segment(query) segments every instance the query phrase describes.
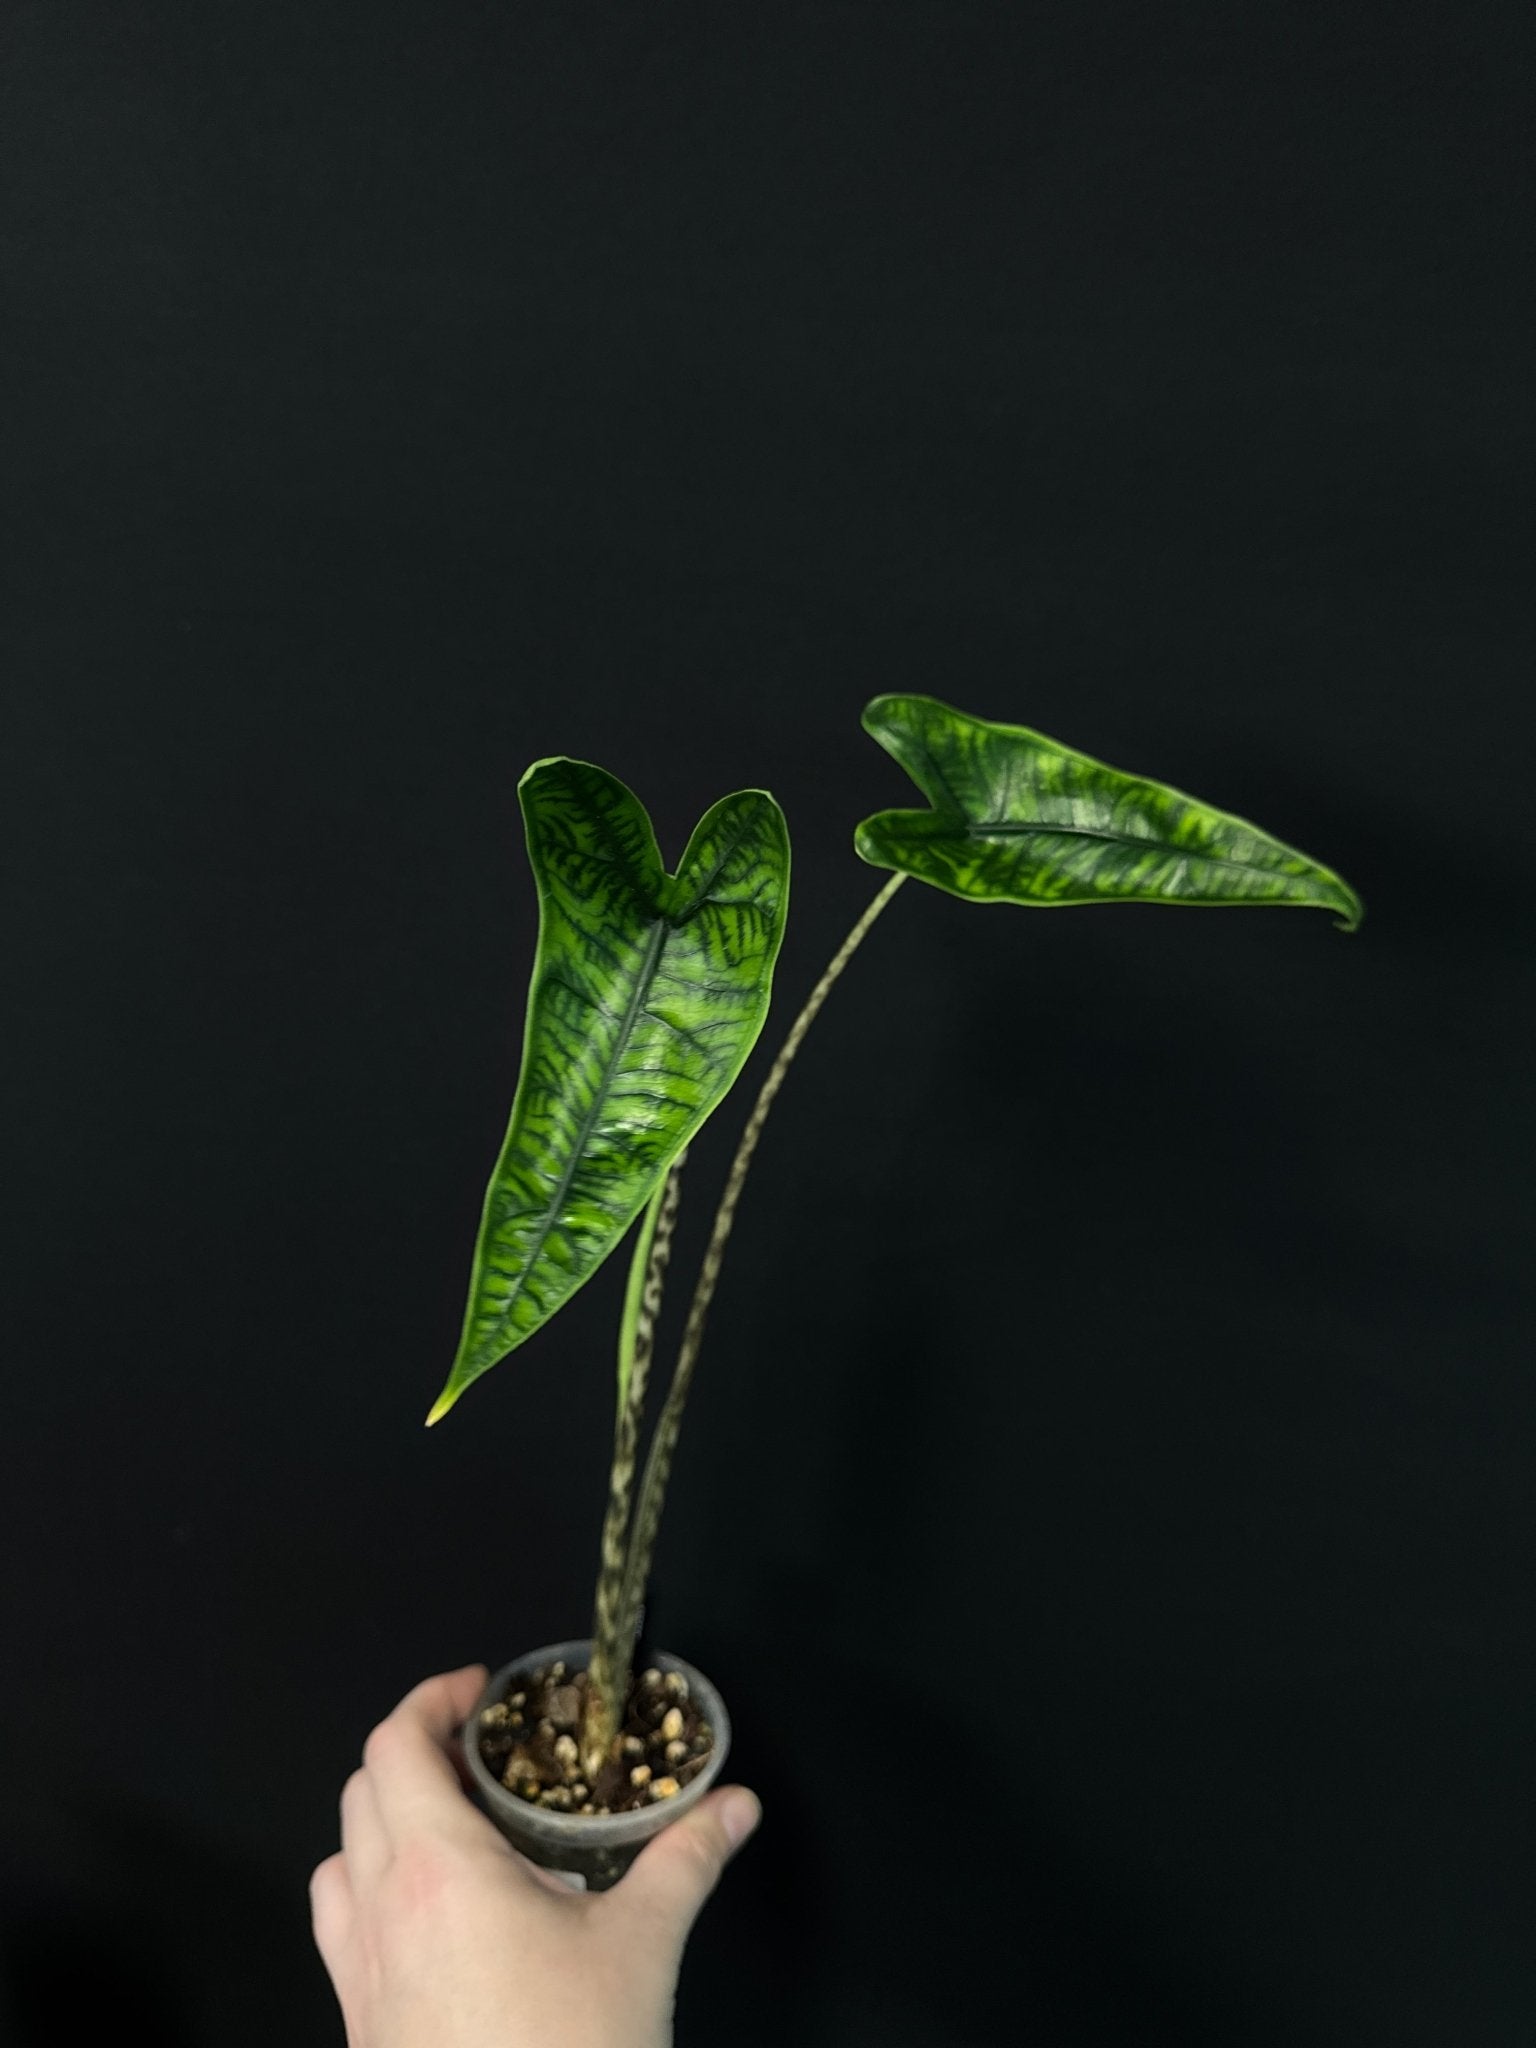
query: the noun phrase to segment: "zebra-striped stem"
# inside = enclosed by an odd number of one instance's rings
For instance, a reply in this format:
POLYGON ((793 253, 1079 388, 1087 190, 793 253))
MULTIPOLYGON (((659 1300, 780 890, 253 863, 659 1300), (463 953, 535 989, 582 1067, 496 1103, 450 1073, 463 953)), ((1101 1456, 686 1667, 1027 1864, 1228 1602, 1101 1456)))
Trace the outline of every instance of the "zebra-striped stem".
POLYGON ((618 1733, 630 1684, 636 1615, 626 1633, 621 1623, 626 1548, 641 1420, 664 1281, 680 1199, 682 1169, 687 1156, 686 1146, 676 1157, 664 1183, 648 1206, 633 1254, 620 1337, 615 1439, 594 1604, 593 1641, 579 1742, 582 1766, 591 1782, 599 1772, 618 1733))
POLYGON ((695 1288, 668 1393, 651 1443, 630 1541, 618 1627, 621 1637, 635 1629, 654 1550, 683 1411, 741 1192, 766 1119, 805 1035, 839 976, 906 876, 897 872, 884 884, 835 954, 790 1030, 760 1090, 733 1159, 695 1288))

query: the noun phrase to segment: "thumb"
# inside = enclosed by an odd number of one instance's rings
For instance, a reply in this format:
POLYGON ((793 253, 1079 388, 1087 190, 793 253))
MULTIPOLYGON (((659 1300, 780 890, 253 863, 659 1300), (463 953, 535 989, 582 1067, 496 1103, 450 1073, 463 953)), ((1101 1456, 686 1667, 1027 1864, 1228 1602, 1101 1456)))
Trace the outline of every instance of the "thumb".
POLYGON ((762 1807, 755 1794, 743 1786, 730 1786, 710 1793, 697 1807, 651 1840, 612 1894, 623 1897, 628 1907, 663 1925, 676 1941, 679 1951, 702 1907, 715 1888, 729 1860, 759 1825, 762 1807))

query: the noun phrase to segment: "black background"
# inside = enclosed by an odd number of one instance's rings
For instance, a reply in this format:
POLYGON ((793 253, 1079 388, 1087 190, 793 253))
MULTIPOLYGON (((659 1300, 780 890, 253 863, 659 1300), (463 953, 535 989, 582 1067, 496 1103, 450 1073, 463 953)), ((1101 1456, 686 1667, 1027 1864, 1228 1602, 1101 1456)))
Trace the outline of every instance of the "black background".
MULTIPOLYGON (((420 1425, 454 1348, 483 1186, 510 1104, 535 925, 514 784, 536 755, 597 758, 650 804, 668 858, 717 795, 766 784, 788 810, 797 860, 773 1040, 878 882, 851 854, 852 824, 908 790, 857 723, 877 690, 923 689, 1196 791, 1336 865, 1368 902, 1358 938, 1318 916, 987 912, 908 886, 818 1024, 762 1146, 692 1400, 657 1565, 653 1633, 722 1684, 766 1822, 700 1923, 681 1989, 679 2044, 1527 2044, 1536 2028, 1529 1831, 1532 1325, 1517 1261, 1529 1235, 1529 621, 1524 592, 1525 391, 1513 8, 1002 5, 37 4, 3 10, 6 351, 7 1169, 3 2021, 18 2048, 62 2041, 99 2009, 175 2048, 341 2039, 304 1898, 366 1728, 422 1674, 585 1630, 603 1495, 619 1263, 429 1436, 420 1425)), ((746 1097, 695 1146, 681 1261, 696 1254, 746 1097)))

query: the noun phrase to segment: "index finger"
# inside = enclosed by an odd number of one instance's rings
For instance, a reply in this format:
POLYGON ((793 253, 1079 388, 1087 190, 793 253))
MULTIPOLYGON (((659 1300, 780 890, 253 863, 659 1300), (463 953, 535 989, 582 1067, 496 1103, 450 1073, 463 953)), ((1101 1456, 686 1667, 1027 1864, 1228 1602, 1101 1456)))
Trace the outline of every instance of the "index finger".
POLYGON ((402 1835, 415 1827, 452 1825, 466 1817, 482 1820, 465 1798, 457 1768, 447 1746, 485 1687, 488 1675, 485 1665, 475 1665, 424 1680, 402 1699, 390 1715, 372 1731, 364 1748, 364 1765, 373 1784, 381 1819, 393 1846, 402 1835))
POLYGON ((394 1714, 415 1719, 439 1744, 445 1744, 470 1713, 488 1681, 489 1674, 485 1664, 472 1664, 450 1673, 436 1675, 421 1682, 406 1695, 394 1710, 394 1714))

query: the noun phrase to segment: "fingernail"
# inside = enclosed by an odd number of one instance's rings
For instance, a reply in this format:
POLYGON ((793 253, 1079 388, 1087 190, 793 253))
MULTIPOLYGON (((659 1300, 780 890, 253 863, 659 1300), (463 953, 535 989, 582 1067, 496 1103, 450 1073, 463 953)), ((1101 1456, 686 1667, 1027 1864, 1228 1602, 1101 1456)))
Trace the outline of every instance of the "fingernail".
POLYGON ((720 1811, 721 1824, 733 1849, 738 1848, 754 1830, 760 1822, 762 1811, 760 1803, 754 1794, 745 1788, 737 1788, 722 1800, 720 1811))

